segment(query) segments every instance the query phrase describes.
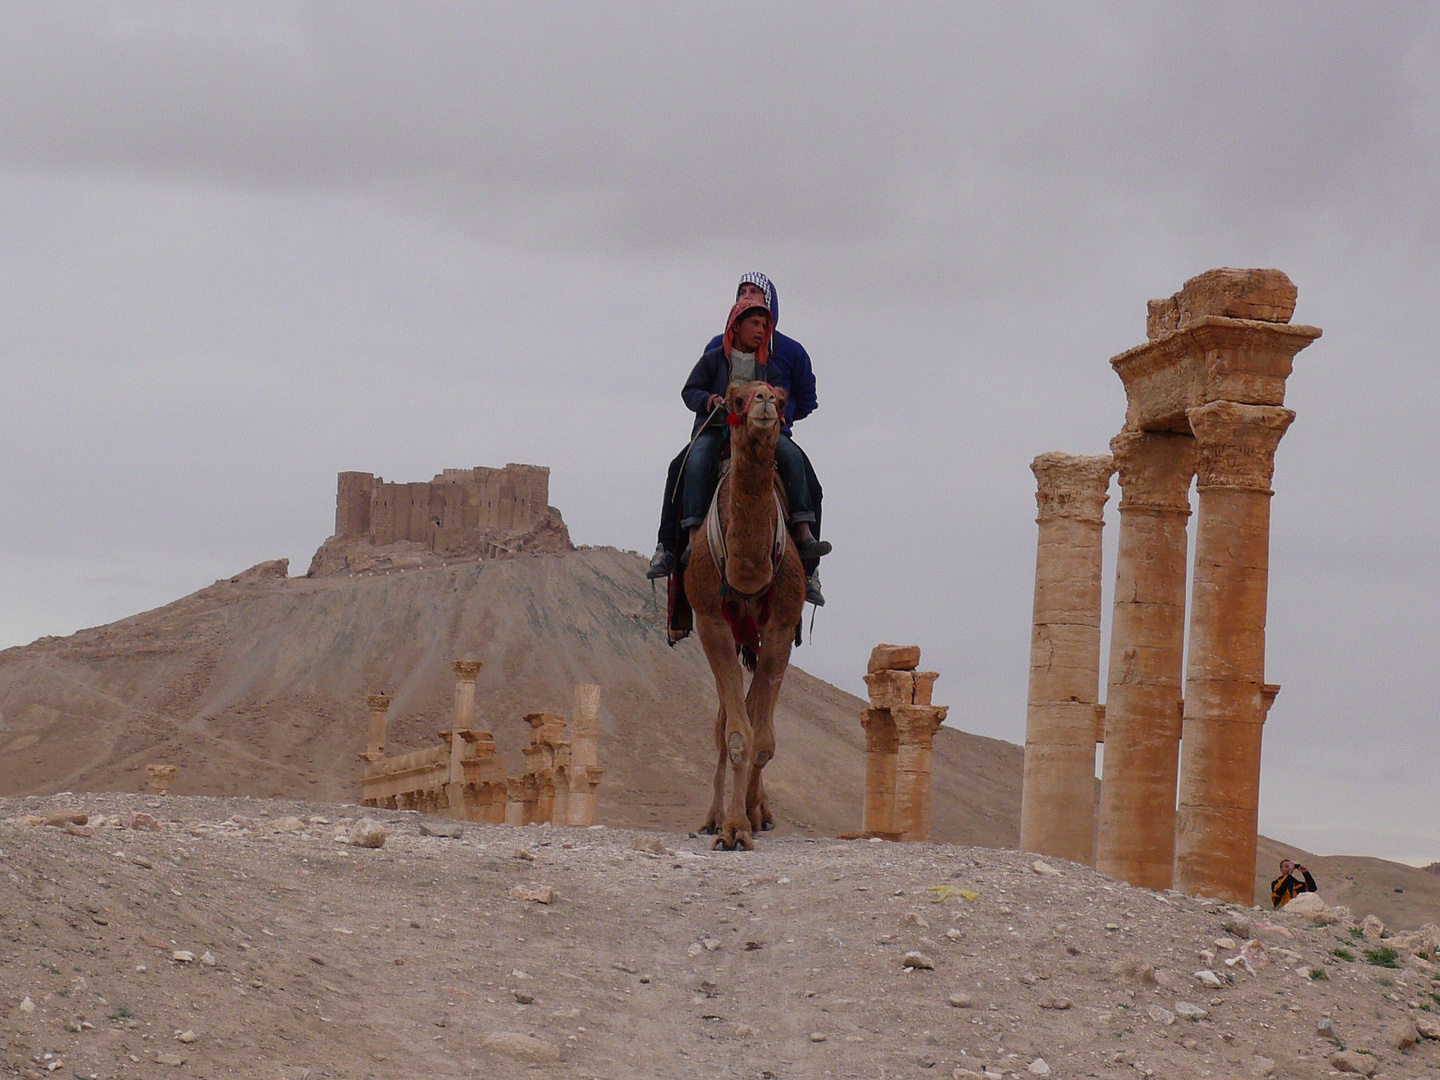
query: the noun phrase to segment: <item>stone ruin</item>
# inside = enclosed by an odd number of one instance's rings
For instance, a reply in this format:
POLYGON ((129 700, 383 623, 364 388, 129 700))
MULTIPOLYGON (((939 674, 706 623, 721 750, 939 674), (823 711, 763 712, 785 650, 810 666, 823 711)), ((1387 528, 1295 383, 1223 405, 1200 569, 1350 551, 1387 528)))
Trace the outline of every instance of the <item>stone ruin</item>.
POLYGON ((147 764, 145 768, 145 779, 143 790, 147 793, 159 795, 166 795, 174 784, 178 770, 176 766, 163 764, 147 764))
POLYGON ((565 717, 555 713, 530 713, 524 718, 532 727, 530 742, 524 749, 525 773, 506 777, 491 730, 475 728, 475 686, 481 662, 457 660, 453 730, 438 733, 441 745, 392 756, 386 750, 390 696, 378 693, 367 697, 370 714, 362 787, 362 805, 390 809, 411 809, 480 823, 522 825, 547 823, 585 827, 595 824, 596 790, 605 772, 598 764, 600 686, 580 685, 575 688, 573 734, 567 739, 565 717))
POLYGON ((872 652, 865 677, 871 705, 861 714, 866 742, 866 773, 861 837, 923 842, 929 839, 931 799, 931 763, 933 739, 949 709, 930 703, 937 673, 918 671, 920 647, 880 644, 872 652))
POLYGON ((395 483, 366 472, 338 473, 335 533, 316 551, 307 576, 325 576, 336 573, 437 565, 446 558, 499 558, 524 552, 550 552, 574 549, 559 511, 548 503, 548 467, 511 463, 502 468, 445 469, 428 482, 395 483))
POLYGON ((1150 889, 1174 888, 1246 904, 1253 902, 1262 728, 1280 686, 1266 683, 1264 667, 1271 485, 1275 450, 1295 415, 1282 404, 1294 357, 1322 334, 1317 327, 1289 324, 1298 291, 1280 270, 1216 269, 1190 279, 1174 297, 1150 302, 1146 342, 1110 360, 1128 395, 1125 422, 1106 456, 1043 454, 1034 460, 1039 525, 1020 842, 1023 849, 1094 865, 1109 876, 1150 889), (1118 471, 1120 489, 1118 559, 1106 703, 1099 704, 1102 532, 1109 480, 1118 471), (1186 655, 1187 524, 1192 479, 1198 490, 1198 516, 1186 655), (1105 744, 1096 826, 1095 744, 1105 744))

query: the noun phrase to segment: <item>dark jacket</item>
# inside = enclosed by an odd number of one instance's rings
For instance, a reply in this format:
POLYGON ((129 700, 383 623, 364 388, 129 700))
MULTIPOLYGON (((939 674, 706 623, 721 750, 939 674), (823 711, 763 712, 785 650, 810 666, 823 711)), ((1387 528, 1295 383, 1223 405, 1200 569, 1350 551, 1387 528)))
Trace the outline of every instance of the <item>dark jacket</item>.
MULTIPOLYGON (((724 396, 728 387, 730 368, 728 357, 721 345, 717 344, 707 350, 694 367, 682 390, 682 398, 686 406, 697 414, 692 430, 692 438, 700 431, 710 413, 707 403, 711 395, 724 396)), ((782 385, 775 381, 775 365, 771 363, 757 366, 757 378, 775 385, 782 385)), ((723 410, 711 420, 712 426, 724 424, 723 410)))
POLYGON ((1272 905, 1278 909, 1302 892, 1317 892, 1317 886, 1311 873, 1307 869, 1303 871, 1303 884, 1291 874, 1283 875, 1272 882, 1272 905))

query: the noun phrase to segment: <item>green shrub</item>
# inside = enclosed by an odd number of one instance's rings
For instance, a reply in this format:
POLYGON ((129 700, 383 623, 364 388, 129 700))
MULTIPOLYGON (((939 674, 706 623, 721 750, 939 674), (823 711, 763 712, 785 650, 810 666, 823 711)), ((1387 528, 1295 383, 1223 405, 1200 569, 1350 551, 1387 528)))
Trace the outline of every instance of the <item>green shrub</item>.
POLYGON ((1331 950, 1331 955, 1340 960, 1349 962, 1355 960, 1356 956, 1347 949, 1343 947, 1336 947, 1331 950))
POLYGON ((1367 949, 1363 951, 1367 962, 1373 965, 1389 968, 1398 968, 1398 952, 1393 948, 1386 946, 1380 946, 1374 949, 1367 949))
POLYGON ((1317 967, 1311 967, 1309 974, 1309 979, 1316 981, 1321 981, 1328 980, 1328 974, 1323 968, 1317 967))
POLYGON ((1363 938, 1364 934, 1363 930, 1357 926, 1353 926, 1347 929, 1353 939, 1359 940, 1363 938))

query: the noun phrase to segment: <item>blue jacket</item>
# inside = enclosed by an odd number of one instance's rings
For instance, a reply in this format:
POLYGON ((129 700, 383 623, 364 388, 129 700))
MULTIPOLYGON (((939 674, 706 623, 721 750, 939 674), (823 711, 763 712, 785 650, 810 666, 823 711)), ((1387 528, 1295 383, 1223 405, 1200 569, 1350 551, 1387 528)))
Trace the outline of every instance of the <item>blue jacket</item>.
MULTIPOLYGON (((783 432, 789 436, 794 422, 805 418, 818 408, 816 383, 808 353, 800 343, 776 330, 772 335, 769 359, 763 378, 772 385, 785 389, 788 395, 783 432)), ((717 335, 708 343, 704 354, 693 370, 681 395, 688 407, 699 414, 692 435, 699 430, 708 411, 704 405, 710 393, 724 395, 728 377, 728 367, 723 354, 720 358, 720 381, 717 386, 713 380, 713 372, 706 362, 711 352, 721 350, 723 335, 717 335), (701 394, 693 393, 702 386, 715 386, 701 394)), ((763 278, 772 318, 778 324, 778 294, 772 282, 763 278)))

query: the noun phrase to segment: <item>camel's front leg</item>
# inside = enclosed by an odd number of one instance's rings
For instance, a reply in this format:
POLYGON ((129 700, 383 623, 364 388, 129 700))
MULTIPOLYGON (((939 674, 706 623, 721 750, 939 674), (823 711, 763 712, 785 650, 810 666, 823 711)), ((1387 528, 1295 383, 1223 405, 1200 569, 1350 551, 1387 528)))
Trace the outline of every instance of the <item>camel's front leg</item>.
MULTIPOLYGON (((715 848, 753 848, 753 841, 745 804, 754 752, 753 734, 746 710, 743 673, 730 629, 723 617, 696 613, 696 627, 714 676, 725 720, 724 751, 731 767, 732 785, 720 834, 715 842, 715 848)), ((723 772, 723 762, 718 771, 723 772)))
POLYGON ((718 710, 714 730, 717 753, 717 762, 714 776, 712 801, 705 822, 698 831, 702 834, 714 834, 720 832, 720 824, 723 807, 725 772, 727 758, 725 732, 725 710, 722 702, 718 710))
POLYGON ((765 766, 773 757, 776 745, 773 721, 774 713, 792 647, 790 637, 772 632, 764 640, 758 657, 757 668, 747 696, 747 709, 754 728, 754 763, 746 796, 746 811, 753 828, 758 831, 774 825, 764 794, 762 774, 765 766))

